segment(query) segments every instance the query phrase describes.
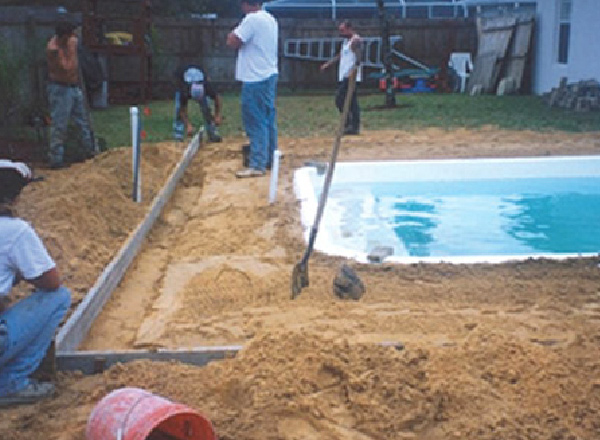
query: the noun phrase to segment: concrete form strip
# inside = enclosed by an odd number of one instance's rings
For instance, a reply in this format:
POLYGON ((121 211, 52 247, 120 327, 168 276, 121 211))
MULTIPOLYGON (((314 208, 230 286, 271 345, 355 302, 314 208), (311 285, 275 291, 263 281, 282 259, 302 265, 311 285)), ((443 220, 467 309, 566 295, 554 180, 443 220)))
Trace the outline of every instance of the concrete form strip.
POLYGON ((87 335, 94 321, 118 284, 132 261, 137 254, 146 236, 151 229, 166 203, 170 198, 178 182, 193 159, 200 146, 202 133, 200 131, 190 142, 175 170, 171 174, 166 184, 155 198, 150 211, 142 222, 131 235, 119 252, 104 270, 92 288, 59 332, 56 341, 57 352, 70 352, 76 350, 87 335))
POLYGON ((216 346, 214 347, 200 347, 184 350, 157 350, 153 351, 143 350, 109 351, 71 351, 58 353, 56 357, 56 368, 60 371, 80 371, 84 374, 88 375, 101 373, 115 364, 129 362, 137 360, 164 361, 175 361, 198 366, 203 366, 214 360, 220 360, 234 357, 243 346, 216 346))

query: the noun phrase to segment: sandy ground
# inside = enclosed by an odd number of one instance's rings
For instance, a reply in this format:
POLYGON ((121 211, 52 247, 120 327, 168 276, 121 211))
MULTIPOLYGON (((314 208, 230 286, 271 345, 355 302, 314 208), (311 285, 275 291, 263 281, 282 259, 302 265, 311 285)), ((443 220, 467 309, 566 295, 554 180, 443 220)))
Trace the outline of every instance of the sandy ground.
MULTIPOLYGON (((267 204, 268 178, 237 180, 232 174, 241 164, 240 139, 202 148, 137 259, 97 321, 83 349, 111 349, 241 344, 246 347, 237 357, 201 368, 172 364, 137 363, 115 367, 102 375, 84 378, 73 374, 60 376, 57 399, 0 413, 0 439, 29 439, 44 431, 49 439, 82 440, 86 419, 95 403, 110 390, 125 386, 138 386, 185 403, 207 414, 223 439, 512 439, 596 439, 600 434, 600 270, 597 257, 564 261, 533 260, 496 265, 353 265, 368 290, 359 302, 342 302, 332 295, 332 280, 342 260, 317 254, 309 261, 311 284, 295 302, 289 299, 291 270, 304 251, 297 201, 292 190, 292 171, 308 160, 328 160, 332 142, 330 138, 281 139, 284 154, 278 204, 267 204)), ((377 132, 344 139, 340 160, 526 156, 568 154, 600 154, 600 135, 498 131, 492 127, 477 130, 401 132, 377 132)), ((82 287, 95 281, 92 271, 79 279, 82 287)), ((77 241, 94 245, 104 237, 85 237, 77 241)))
MULTIPOLYGON (((42 176, 44 180, 27 186, 18 200, 17 214, 31 222, 55 260, 65 283, 73 293, 73 308, 77 306, 103 270, 144 217, 153 199, 163 186, 182 154, 184 146, 171 143, 159 144, 143 148, 142 164, 143 178, 142 203, 138 204, 131 201, 132 187, 131 149, 115 149, 96 158, 59 171, 35 170, 37 176, 42 176)), ((28 286, 22 284, 18 296, 26 294, 28 286)))

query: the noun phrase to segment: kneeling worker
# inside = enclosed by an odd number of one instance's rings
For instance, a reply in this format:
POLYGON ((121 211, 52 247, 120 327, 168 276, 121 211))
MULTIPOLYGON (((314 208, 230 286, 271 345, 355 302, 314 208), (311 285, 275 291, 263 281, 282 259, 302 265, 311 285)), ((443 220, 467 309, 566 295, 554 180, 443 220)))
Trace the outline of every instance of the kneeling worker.
POLYGON ((174 137, 180 140, 184 138, 184 129, 188 135, 192 135, 194 129, 189 120, 187 108, 188 100, 192 99, 198 103, 201 109, 203 116, 208 139, 212 142, 221 142, 222 139, 218 132, 217 127, 222 121, 221 111, 222 107, 222 101, 219 95, 208 79, 204 71, 200 66, 194 65, 189 65, 178 68, 175 74, 176 80, 175 109, 174 137), (210 98, 214 103, 214 109, 215 113, 213 117, 208 100, 210 98))
POLYGON ((29 223, 13 216, 11 208, 22 189, 31 178, 31 172, 26 165, 5 160, 0 160, 0 406, 14 404, 34 402, 38 399, 51 396, 54 392, 54 384, 47 382, 38 382, 30 377, 41 363, 55 335, 56 330, 69 308, 71 299, 70 291, 61 286, 60 278, 54 262, 39 237, 29 223), (35 290, 31 295, 9 306, 8 296, 14 285, 23 279, 33 285, 35 290))

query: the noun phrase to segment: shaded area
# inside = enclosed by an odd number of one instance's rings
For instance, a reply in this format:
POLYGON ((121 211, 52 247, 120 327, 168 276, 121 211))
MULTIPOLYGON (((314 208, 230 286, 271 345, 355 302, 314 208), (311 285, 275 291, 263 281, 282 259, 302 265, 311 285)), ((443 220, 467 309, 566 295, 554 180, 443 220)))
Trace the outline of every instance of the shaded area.
POLYGON ((435 205, 426 203, 414 201, 407 201, 394 204, 394 209, 405 213, 402 215, 394 216, 394 232, 403 243, 408 251, 410 256, 430 256, 429 244, 433 241, 432 231, 438 223, 431 218, 436 212, 435 205))

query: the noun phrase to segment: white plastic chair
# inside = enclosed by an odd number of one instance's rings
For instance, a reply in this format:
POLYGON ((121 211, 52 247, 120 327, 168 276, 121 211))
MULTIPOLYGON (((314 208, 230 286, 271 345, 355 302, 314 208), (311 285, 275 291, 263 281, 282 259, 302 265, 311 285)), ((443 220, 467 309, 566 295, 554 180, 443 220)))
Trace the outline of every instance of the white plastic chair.
POLYGON ((453 69, 454 69, 460 79, 460 92, 464 93, 466 89, 467 80, 470 75, 470 73, 473 69, 473 64, 472 59, 470 53, 461 52, 451 53, 448 63, 448 66, 453 69))

